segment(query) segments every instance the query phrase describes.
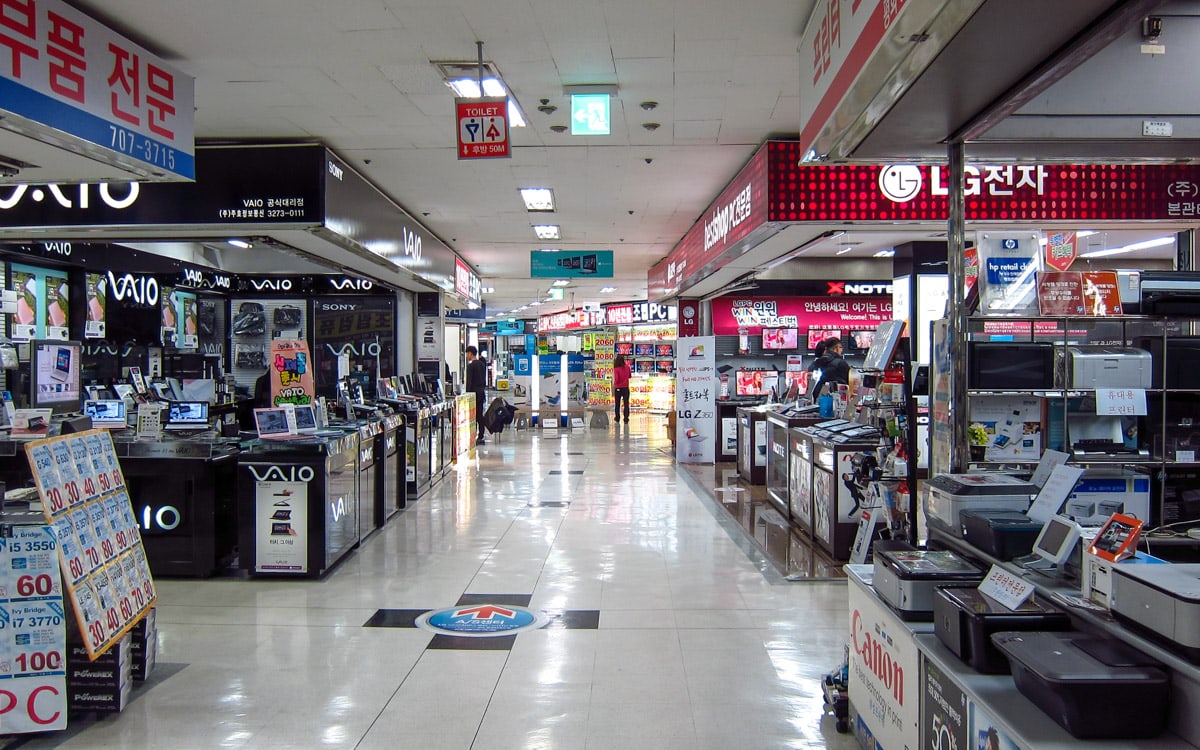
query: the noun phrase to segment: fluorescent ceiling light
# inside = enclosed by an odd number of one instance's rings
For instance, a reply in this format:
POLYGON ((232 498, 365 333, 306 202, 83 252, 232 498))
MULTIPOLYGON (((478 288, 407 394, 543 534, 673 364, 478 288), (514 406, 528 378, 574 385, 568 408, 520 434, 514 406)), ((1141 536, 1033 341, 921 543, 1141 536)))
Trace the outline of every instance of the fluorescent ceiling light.
POLYGON ((850 246, 837 250, 836 255, 840 256, 849 252, 854 248, 850 246))
POLYGON ((611 293, 616 291, 616 287, 610 286, 605 286, 598 291, 601 293, 611 293))
POLYGON ((895 248, 886 248, 882 249, 875 253, 873 257, 881 258, 888 257, 893 257, 895 254, 895 248))
POLYGON ((555 204, 553 191, 548 188, 520 188, 519 191, 528 211, 547 212, 551 212, 555 211, 555 204))
POLYGON ((483 89, 481 95, 479 81, 479 63, 474 61, 464 62, 433 62, 447 86, 453 90, 457 96, 464 98, 477 98, 481 96, 508 98, 508 118, 510 127, 525 127, 527 124, 516 100, 509 92, 493 62, 484 62, 482 76, 483 89))
POLYGON ((495 292, 495 287, 481 287, 481 294, 491 294, 495 292))
POLYGON ((232 246, 244 249, 249 249, 253 247, 251 243, 238 239, 229 239, 226 243, 232 246))
POLYGON ((534 301, 530 303, 529 302, 529 306, 533 306, 534 307, 539 306, 543 303, 540 301, 534 301))
POLYGON ((559 287, 564 287, 569 286, 571 282, 565 279, 556 279, 552 284, 552 286, 559 287))
POLYGON ((545 240, 556 240, 560 238, 559 229, 559 225, 534 225, 533 228, 538 239, 545 240))
POLYGON ((1079 258, 1092 259, 1106 257, 1167 245, 1175 242, 1175 236, 1167 236, 1134 243, 1121 247, 1095 251, 1087 253, 1081 254, 1079 258))
POLYGON ((561 250, 557 248, 541 248, 540 250, 541 252, 552 253, 560 252, 561 250))

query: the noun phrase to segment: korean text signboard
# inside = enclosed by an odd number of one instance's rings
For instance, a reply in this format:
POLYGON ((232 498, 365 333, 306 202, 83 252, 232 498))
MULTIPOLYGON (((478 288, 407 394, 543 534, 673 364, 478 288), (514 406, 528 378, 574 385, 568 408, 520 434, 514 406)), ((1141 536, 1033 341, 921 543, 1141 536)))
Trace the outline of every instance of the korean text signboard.
POLYGON ((91 150, 101 149, 113 163, 132 164, 160 178, 170 175, 185 180, 194 179, 194 81, 169 64, 60 0, 29 0, 25 2, 5 2, 0 17, 0 44, 7 48, 0 56, 0 107, 17 117, 24 129, 58 131, 81 141, 91 150))
POLYGON ((507 99, 503 97, 484 97, 480 98, 455 98, 459 159, 496 158, 506 158, 511 156, 507 107, 507 99))
POLYGON ((271 344, 270 374, 271 404, 278 406, 284 404, 306 405, 312 403, 315 395, 309 348, 306 341, 298 340, 274 339, 271 344))
POLYGON ((713 463, 715 459, 716 423, 716 400, 718 384, 715 362, 715 339, 711 337, 687 337, 676 340, 676 459, 682 463, 713 463))

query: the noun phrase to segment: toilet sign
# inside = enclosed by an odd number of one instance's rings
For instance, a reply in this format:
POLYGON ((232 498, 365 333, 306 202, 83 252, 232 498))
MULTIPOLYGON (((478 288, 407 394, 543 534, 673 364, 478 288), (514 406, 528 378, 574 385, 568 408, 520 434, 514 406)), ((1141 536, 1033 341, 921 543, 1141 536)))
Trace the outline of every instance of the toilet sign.
POLYGON ((458 156, 459 160, 482 158, 511 158, 507 105, 507 99, 503 97, 486 97, 484 98, 456 98, 455 102, 458 133, 458 156))

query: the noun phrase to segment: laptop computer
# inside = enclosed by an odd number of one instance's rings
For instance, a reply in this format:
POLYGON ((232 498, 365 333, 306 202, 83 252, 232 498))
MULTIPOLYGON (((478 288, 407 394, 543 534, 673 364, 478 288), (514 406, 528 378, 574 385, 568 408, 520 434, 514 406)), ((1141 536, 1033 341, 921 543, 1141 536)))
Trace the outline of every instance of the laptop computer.
POLYGON ((298 405, 294 407, 296 431, 300 434, 311 434, 316 433, 319 428, 316 417, 315 411, 313 405, 298 405))
POLYGON ((308 438, 308 435, 300 435, 292 431, 287 415, 287 409, 280 407, 275 408, 257 408, 253 411, 258 437, 262 439, 275 440, 291 440, 308 438))
POLYGON ((163 427, 167 430, 202 430, 208 428, 209 420, 209 403, 201 401, 171 401, 168 405, 167 423, 163 427))
POLYGON ((127 427, 127 415, 125 401, 118 399, 106 399, 102 400, 88 400, 84 402, 83 413, 92 419, 92 427, 110 429, 123 429, 127 427))

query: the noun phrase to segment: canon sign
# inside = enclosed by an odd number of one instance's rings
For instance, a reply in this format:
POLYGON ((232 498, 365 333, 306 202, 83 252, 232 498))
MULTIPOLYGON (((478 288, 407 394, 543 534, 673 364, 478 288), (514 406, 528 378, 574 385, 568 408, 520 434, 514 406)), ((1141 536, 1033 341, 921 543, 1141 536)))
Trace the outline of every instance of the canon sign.
POLYGON ((843 281, 839 282, 829 281, 827 293, 832 296, 847 295, 892 295, 894 286, 890 283, 864 282, 849 282, 843 281))

